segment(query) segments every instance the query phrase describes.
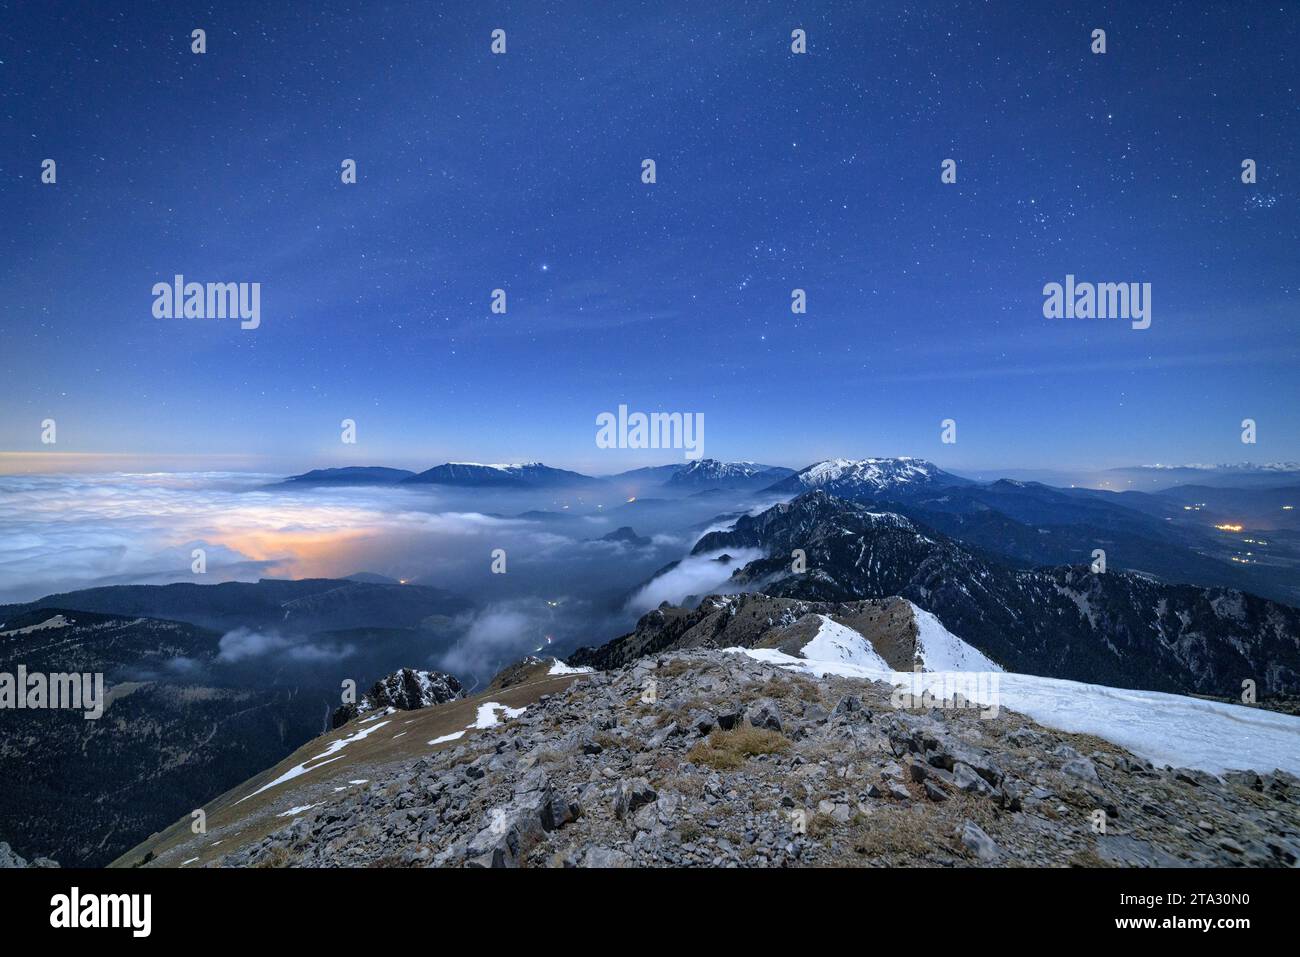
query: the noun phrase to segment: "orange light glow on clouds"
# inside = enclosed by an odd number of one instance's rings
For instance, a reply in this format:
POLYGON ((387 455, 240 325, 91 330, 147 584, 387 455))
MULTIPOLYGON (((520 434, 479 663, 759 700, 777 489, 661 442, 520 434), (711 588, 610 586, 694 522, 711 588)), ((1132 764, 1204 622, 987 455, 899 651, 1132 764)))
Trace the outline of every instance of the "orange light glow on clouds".
POLYGON ((0 474, 0 600, 27 600, 56 591, 129 581, 192 581, 192 550, 202 549, 206 556, 205 582, 264 577, 341 577, 362 571, 387 570, 406 557, 426 562, 462 561, 477 553, 483 536, 495 537, 521 523, 475 512, 438 510, 437 497, 425 489, 275 489, 280 476, 225 472, 65 474, 0 474))
POLYGON ((49 450, 30 452, 0 451, 0 475, 23 475, 126 472, 135 473, 174 471, 261 471, 265 464, 261 456, 241 455, 216 456, 212 455, 146 455, 110 452, 73 452, 49 450))
POLYGON ((262 529, 222 532, 218 527, 214 532, 214 540, 254 561, 274 561, 280 574, 292 577, 333 577, 350 574, 355 571, 343 556, 353 554, 355 548, 379 531, 366 529, 300 530, 262 529))

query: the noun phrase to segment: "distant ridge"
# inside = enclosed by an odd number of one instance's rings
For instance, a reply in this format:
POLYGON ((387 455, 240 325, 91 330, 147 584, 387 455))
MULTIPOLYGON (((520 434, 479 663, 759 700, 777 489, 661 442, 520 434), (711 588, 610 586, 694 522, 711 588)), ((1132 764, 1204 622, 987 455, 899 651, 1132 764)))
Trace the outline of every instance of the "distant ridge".
POLYGON ((492 464, 449 462, 404 479, 403 484, 431 484, 464 487, 503 488, 531 488, 577 486, 598 484, 601 480, 579 473, 550 467, 538 462, 514 464, 492 464))
POLYGON ((416 474, 409 470, 382 467, 364 466, 345 467, 318 469, 290 477, 279 485, 284 486, 333 485, 363 485, 396 484, 416 474))
POLYGON ((763 488, 794 474, 794 470, 751 462, 724 462, 713 459, 702 459, 680 468, 671 475, 665 485, 670 488, 698 490, 717 488, 763 488))

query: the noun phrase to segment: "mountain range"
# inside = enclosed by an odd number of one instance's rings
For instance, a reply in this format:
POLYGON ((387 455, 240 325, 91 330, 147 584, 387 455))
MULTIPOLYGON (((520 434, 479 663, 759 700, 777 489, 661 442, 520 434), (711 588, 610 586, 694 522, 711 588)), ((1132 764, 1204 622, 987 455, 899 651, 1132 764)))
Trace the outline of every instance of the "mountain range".
POLYGON ((703 535, 692 554, 758 547, 768 555, 734 571, 728 587, 782 597, 827 601, 904 596, 936 615, 945 627, 1008 669, 1123 687, 1223 695, 1240 695, 1243 680, 1253 680, 1262 695, 1300 693, 1300 610, 1236 590, 1164 583, 1146 576, 1114 570, 1094 574, 1089 565, 1018 568, 895 513, 832 497, 820 489, 752 516, 741 516, 730 529, 703 535), (805 571, 793 571, 794 550, 804 553, 805 571))
MULTIPOLYGON (((907 516, 959 540, 1024 565, 1088 562, 1100 548, 1111 566, 1144 573, 1171 582, 1235 588, 1300 606, 1300 475, 1287 463, 1265 466, 1150 468, 1143 471, 1161 475, 1194 474, 1208 484, 1175 486, 1149 491, 1064 487, 1006 478, 979 483, 947 471, 922 458, 827 459, 798 471, 746 462, 732 463, 710 460, 639 469, 600 479, 535 463, 519 465, 447 464, 416 474, 390 469, 320 470, 291 478, 279 487, 360 484, 420 485, 489 490, 569 490, 632 497, 619 507, 639 515, 651 510, 668 519, 684 497, 705 506, 710 497, 727 493, 731 499, 719 508, 737 506, 736 496, 759 500, 817 490, 907 516), (1244 483, 1219 484, 1219 475, 1250 479, 1244 483)), ((581 513, 581 506, 565 515, 531 510, 518 517, 573 522, 581 513)), ((588 511, 609 505, 587 502, 588 511)))
POLYGON ((403 484, 425 484, 483 488, 535 488, 576 487, 599 484, 600 480, 578 473, 550 467, 540 463, 509 464, 445 463, 402 480, 403 484))
MULTIPOLYGON (((547 487, 596 482, 653 486, 675 485, 696 486, 715 481, 734 483, 737 487, 766 488, 796 471, 785 467, 704 459, 694 462, 642 467, 611 475, 596 477, 534 463, 487 465, 479 463, 447 463, 418 473, 407 469, 371 466, 352 466, 316 469, 284 479, 277 487, 307 487, 321 485, 391 485, 404 483, 494 487, 547 487)), ((1180 485, 1199 485, 1210 488, 1264 489, 1287 485, 1300 487, 1300 463, 1284 462, 1259 464, 1245 463, 1214 465, 1151 465, 1115 468, 1099 472, 1080 473, 1109 493, 1129 491, 1151 492, 1168 490, 1180 485)), ((846 477, 876 484, 879 491, 893 485, 931 483, 936 486, 966 484, 969 480, 941 470, 923 459, 899 457, 864 459, 829 459, 815 463, 798 472, 805 478, 784 488, 795 493, 822 486, 833 492, 833 483, 846 477)))
POLYGON ((580 488, 629 483, 643 483, 687 492, 713 488, 762 489, 793 473, 792 469, 749 462, 729 463, 711 459, 702 459, 688 463, 642 468, 604 477, 595 477, 538 463, 496 464, 449 462, 418 473, 407 470, 381 467, 347 467, 318 469, 290 477, 275 486, 279 488, 360 485, 435 485, 468 488, 503 489, 580 488))
POLYGON ((793 473, 791 469, 758 464, 750 462, 728 463, 710 459, 703 459, 675 469, 665 484, 668 488, 679 488, 695 490, 713 488, 766 489, 793 473))

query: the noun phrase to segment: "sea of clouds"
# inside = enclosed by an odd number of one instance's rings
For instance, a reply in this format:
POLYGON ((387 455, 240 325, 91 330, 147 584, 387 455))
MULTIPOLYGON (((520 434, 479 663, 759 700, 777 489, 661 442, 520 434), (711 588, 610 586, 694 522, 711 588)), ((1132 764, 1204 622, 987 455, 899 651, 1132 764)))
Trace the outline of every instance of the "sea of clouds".
MULTIPOLYGON (((655 503, 630 515, 613 506, 604 512, 553 491, 522 494, 420 487, 282 487, 279 476, 244 473, 133 473, 0 476, 0 603, 26 601, 61 592, 114 584, 212 583, 273 578, 340 577, 366 572, 442 588, 468 600, 474 609, 456 618, 454 644, 415 663, 476 676, 501 661, 527 653, 570 650, 581 644, 599 644, 632 627, 638 614, 659 603, 723 588, 732 568, 686 554, 705 528, 726 526, 711 502, 655 503), (606 532, 631 523, 652 544, 640 546, 599 540, 606 532), (497 548, 506 551, 507 574, 492 574, 492 554, 497 548), (192 572, 194 549, 206 552, 206 574, 192 572), (662 576, 655 574, 677 559, 685 560, 662 576)), ((233 664, 271 657, 304 664, 356 653, 347 643, 322 647, 286 635, 232 632, 221 639, 222 660, 233 664)))

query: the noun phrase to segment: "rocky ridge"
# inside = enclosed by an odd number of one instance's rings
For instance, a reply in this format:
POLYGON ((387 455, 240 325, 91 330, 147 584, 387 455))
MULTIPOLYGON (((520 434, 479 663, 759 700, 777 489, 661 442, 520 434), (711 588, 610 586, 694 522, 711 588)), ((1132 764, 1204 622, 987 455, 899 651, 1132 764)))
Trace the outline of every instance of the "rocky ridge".
POLYGON ((1049 730, 1005 709, 991 719, 957 701, 922 710, 894 708, 891 685, 859 679, 797 675, 739 653, 701 648, 645 657, 605 673, 585 674, 509 714, 509 718, 435 751, 372 769, 366 786, 328 794, 285 825, 255 840, 225 849, 208 863, 224 866, 1181 866, 1295 866, 1300 859, 1300 780, 1284 772, 1211 774, 1155 766, 1099 739, 1049 730))
POLYGON ((29 862, 14 851, 7 842, 0 842, 0 869, 43 868, 56 868, 60 866, 57 862, 45 857, 36 857, 29 862))
POLYGON ((568 659, 571 664, 605 670, 634 662, 644 655, 698 648, 773 648, 794 654, 813 637, 823 615, 870 636, 873 647, 897 670, 911 670, 917 634, 913 605, 901 598, 869 599, 847 602, 811 601, 752 593, 707 596, 694 608, 664 604, 642 616, 633 632, 600 646, 579 649, 568 659))

